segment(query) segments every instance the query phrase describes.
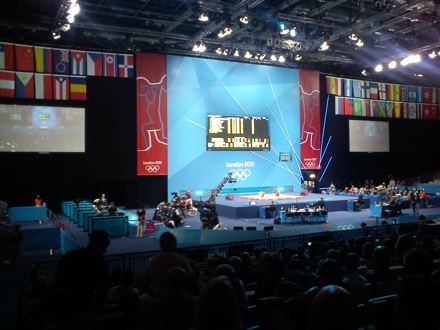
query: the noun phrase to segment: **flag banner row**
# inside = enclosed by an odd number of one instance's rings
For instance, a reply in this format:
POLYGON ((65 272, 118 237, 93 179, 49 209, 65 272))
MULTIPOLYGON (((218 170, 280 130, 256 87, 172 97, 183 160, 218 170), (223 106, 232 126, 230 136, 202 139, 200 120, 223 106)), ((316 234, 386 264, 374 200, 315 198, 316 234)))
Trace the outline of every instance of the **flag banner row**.
POLYGON ((31 99, 60 100, 86 100, 87 95, 86 76, 61 75, 27 72, 17 72, 0 70, 0 97, 20 98, 31 99))
POLYGON ((403 102, 386 101, 382 100, 360 99, 335 96, 335 114, 338 115, 354 116, 380 118, 395 118, 412 119, 435 120, 440 120, 439 104, 427 103, 403 102))
POLYGON ((433 87, 427 87, 385 83, 335 77, 326 76, 326 85, 327 93, 332 95, 357 98, 400 102, 421 103, 425 103, 440 104, 440 89, 433 87))
POLYGON ((130 78, 134 77, 134 55, 130 54, 121 54, 98 52, 62 49, 15 44, 0 42, 0 69, 4 70, 71 75, 115 77, 130 78))

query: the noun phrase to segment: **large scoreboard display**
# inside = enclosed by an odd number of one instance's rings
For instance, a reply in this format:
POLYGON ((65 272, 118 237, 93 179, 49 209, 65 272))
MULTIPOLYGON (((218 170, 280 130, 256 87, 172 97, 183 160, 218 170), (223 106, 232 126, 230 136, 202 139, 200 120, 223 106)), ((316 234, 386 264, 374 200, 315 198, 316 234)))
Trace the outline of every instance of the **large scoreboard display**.
POLYGON ((234 116, 208 115, 207 151, 270 151, 269 123, 268 118, 263 116, 234 116))

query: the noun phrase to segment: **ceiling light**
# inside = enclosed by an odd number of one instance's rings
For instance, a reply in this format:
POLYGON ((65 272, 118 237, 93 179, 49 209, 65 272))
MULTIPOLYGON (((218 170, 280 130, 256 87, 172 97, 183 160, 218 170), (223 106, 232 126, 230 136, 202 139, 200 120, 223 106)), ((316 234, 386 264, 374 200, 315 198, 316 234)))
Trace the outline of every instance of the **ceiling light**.
POLYGON ((393 60, 394 61, 391 61, 388 65, 388 67, 389 69, 393 69, 397 67, 397 62, 393 60))
POLYGON ((225 55, 229 55, 229 50, 228 49, 224 49, 223 54, 223 55, 227 56, 225 55))
POLYGON ((57 38, 58 40, 61 36, 59 32, 54 32, 56 31, 52 32, 52 35, 53 39, 57 40, 57 38))
POLYGON ((198 20, 204 22, 209 21, 209 16, 206 14, 208 13, 202 12, 199 17, 198 20))
POLYGON ((295 37, 297 34, 296 28, 294 28, 290 30, 290 35, 291 37, 295 37))
POLYGON ((285 60, 284 56, 280 55, 278 59, 279 62, 284 63, 286 59, 285 60))
POLYGON ((428 56, 432 59, 436 57, 437 55, 435 51, 432 51, 428 56))
POLYGON ((249 23, 249 19, 248 16, 245 15, 245 16, 240 17, 239 21, 244 24, 248 24, 249 23))
POLYGON ((285 35, 289 33, 289 29, 287 29, 284 23, 280 23, 280 33, 281 35, 285 35))
POLYGON ((383 68, 382 64, 380 64, 376 66, 375 69, 376 72, 380 72, 384 69, 383 68))
POLYGON ((357 41, 358 39, 357 35, 353 33, 349 36, 349 39, 353 41, 357 41))
POLYGON ((192 49, 195 52, 199 52, 201 53, 205 51, 206 49, 206 47, 202 41, 195 43, 192 49))
POLYGON ((295 56, 295 60, 298 61, 302 59, 302 56, 300 54, 296 54, 295 56))
POLYGON ((70 29, 70 25, 71 24, 68 23, 64 24, 62 27, 61 25, 61 30, 65 32, 69 30, 70 29))
POLYGON ((238 49, 236 49, 233 55, 237 57, 240 55, 238 49))
POLYGON ((248 51, 247 50, 244 56, 246 58, 251 58, 252 56, 252 54, 248 51))
POLYGON ((359 47, 361 47, 365 44, 364 43, 360 38, 356 43, 355 45, 359 47))
POLYGON ((221 54, 223 53, 222 49, 220 47, 216 49, 215 52, 220 55, 221 54))
POLYGON ((270 58, 271 61, 277 61, 277 59, 276 55, 272 54, 270 58))
POLYGON ((260 57, 258 58, 261 62, 262 61, 266 58, 266 54, 262 54, 258 56, 260 57))
POLYGON ((320 51, 324 51, 328 49, 329 49, 329 45, 328 45, 327 41, 324 41, 320 47, 319 49, 320 51))
POLYGON ((380 9, 382 6, 382 1, 375 1, 375 7, 376 9, 380 9))
POLYGON ((361 72, 361 73, 363 76, 367 76, 368 74, 367 75, 367 70, 365 69, 364 68, 361 72))

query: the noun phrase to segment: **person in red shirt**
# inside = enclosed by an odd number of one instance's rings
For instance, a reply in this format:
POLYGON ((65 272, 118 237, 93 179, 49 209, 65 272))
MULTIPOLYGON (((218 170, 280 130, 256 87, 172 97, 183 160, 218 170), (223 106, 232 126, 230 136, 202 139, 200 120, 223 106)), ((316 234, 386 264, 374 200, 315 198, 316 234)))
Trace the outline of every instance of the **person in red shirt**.
POLYGON ((43 206, 43 200, 41 196, 39 195, 37 195, 34 201, 35 206, 39 207, 42 206, 43 206))

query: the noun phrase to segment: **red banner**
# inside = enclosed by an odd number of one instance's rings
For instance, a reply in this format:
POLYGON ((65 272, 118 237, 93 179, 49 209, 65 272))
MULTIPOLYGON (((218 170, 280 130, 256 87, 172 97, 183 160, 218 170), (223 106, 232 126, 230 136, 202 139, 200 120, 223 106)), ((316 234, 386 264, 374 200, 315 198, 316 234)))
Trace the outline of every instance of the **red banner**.
POLYGON ((319 71, 300 69, 300 109, 301 137, 300 141, 301 147, 301 169, 306 170, 312 170, 320 168, 321 133, 320 128, 320 101, 319 78, 319 71))
POLYGON ((161 54, 154 54, 136 53, 137 101, 137 175, 167 175, 167 165, 168 161, 167 154, 167 100, 166 93, 167 89, 166 70, 166 56, 161 54))

